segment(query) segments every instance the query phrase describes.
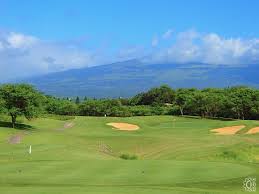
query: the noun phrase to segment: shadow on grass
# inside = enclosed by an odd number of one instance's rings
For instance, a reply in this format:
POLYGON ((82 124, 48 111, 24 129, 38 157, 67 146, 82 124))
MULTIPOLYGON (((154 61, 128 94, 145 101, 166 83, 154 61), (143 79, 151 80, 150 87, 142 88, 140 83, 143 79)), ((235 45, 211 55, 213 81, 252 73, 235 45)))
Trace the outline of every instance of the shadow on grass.
MULTIPOLYGON (((32 126, 20 123, 16 123, 15 125, 15 129, 24 130, 30 130, 34 128, 32 126)), ((1 121, 0 122, 0 127, 12 128, 12 124, 11 122, 1 121)))
POLYGON ((229 118, 217 117, 206 117, 196 116, 186 115, 182 115, 184 116, 180 116, 185 118, 200 119, 209 119, 213 120, 228 121, 234 121, 238 119, 229 118))
POLYGON ((235 121, 238 119, 228 118, 222 118, 218 117, 220 118, 210 117, 206 117, 209 119, 215 120, 226 121, 235 121))

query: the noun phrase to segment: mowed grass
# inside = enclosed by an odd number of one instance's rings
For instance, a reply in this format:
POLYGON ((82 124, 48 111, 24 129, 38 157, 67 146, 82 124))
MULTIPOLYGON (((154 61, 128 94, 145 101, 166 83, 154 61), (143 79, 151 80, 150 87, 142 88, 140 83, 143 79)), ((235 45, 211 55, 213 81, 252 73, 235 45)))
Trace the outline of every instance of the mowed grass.
POLYGON ((245 177, 259 178, 259 134, 251 135, 244 134, 248 129, 259 125, 259 121, 227 121, 167 116, 152 116, 148 117, 113 118, 89 117, 78 117, 70 121, 62 121, 45 118, 25 122, 32 128, 20 130, 0 126, 0 194, 82 194, 87 193, 96 194, 127 194, 138 193, 142 194, 193 193, 244 193, 243 182, 245 177), (242 124, 248 126, 235 135, 225 136, 216 135, 210 132, 211 129, 242 124), (140 129, 136 131, 119 131, 105 124, 111 122, 125 122, 138 125, 140 129), (22 134, 22 140, 20 144, 8 144, 8 138, 16 134, 22 134), (124 160, 120 158, 121 154, 137 155, 138 160, 124 160), (64 123, 74 122, 74 127, 63 129, 64 123), (32 155, 28 154, 29 145, 32 145, 32 155))

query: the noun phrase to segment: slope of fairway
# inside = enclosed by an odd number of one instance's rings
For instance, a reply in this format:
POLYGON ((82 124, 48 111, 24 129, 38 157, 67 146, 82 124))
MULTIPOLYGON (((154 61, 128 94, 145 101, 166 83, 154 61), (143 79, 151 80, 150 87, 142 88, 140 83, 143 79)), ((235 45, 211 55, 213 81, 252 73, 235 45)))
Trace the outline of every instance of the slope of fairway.
POLYGON ((242 183, 245 177, 259 177, 259 168, 258 161, 259 146, 258 135, 245 135, 247 128, 241 130, 239 134, 228 136, 218 136, 211 133, 211 129, 240 125, 244 125, 250 128, 258 126, 258 121, 226 121, 166 116, 157 116, 155 117, 107 118, 87 117, 78 117, 72 121, 62 121, 50 119, 39 119, 25 123, 33 128, 21 130, 0 127, 0 184, 1 192, 5 194, 15 194, 56 193, 63 194, 74 193, 108 194, 117 193, 138 193, 143 194, 152 193, 242 193, 242 183), (129 123, 140 126, 140 130, 132 131, 122 131, 113 129, 106 123, 129 123), (24 133, 20 144, 9 144, 8 138, 18 133, 24 133), (123 160, 119 158, 121 154, 137 155, 138 160, 123 160), (28 154, 29 145, 32 145, 32 155, 28 154), (68 123, 74 123, 68 128, 63 128, 68 123))
POLYGON ((148 186, 158 187, 161 186, 168 187, 175 186, 178 184, 186 184, 186 186, 196 183, 208 181, 220 181, 247 176, 255 172, 253 169, 244 165, 209 162, 198 162, 176 161, 121 161, 100 161, 102 160, 94 161, 88 160, 86 161, 30 161, 1 163, 6 167, 0 171, 6 175, 1 182, 1 187, 11 186, 16 187, 23 187, 32 185, 36 187, 45 185, 52 187, 59 187, 64 185, 64 187, 73 186, 87 187, 92 186, 113 187, 115 189, 121 186, 135 187, 136 186, 148 188, 148 186), (43 179, 44 175, 48 177, 43 179))

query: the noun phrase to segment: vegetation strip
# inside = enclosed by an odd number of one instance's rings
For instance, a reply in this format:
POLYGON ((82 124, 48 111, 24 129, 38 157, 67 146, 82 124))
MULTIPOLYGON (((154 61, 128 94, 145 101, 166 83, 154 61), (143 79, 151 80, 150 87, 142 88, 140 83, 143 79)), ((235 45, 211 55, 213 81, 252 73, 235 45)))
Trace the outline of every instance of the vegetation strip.
MULTIPOLYGON (((221 89, 217 88, 209 88, 201 90, 180 88, 175 90, 165 85, 157 88, 153 88, 146 92, 141 93, 131 98, 105 99, 92 99, 85 97, 84 99, 77 97, 76 99, 72 98, 58 98, 42 94, 32 86, 27 84, 5 84, 0 86, 0 112, 10 116, 13 128, 17 121, 17 117, 22 116, 30 120, 45 114, 67 115, 72 119, 76 116, 99 116, 104 117, 108 116, 119 117, 142 116, 160 115, 197 116, 204 118, 237 119, 259 119, 259 89, 244 87, 233 87, 221 89)), ((59 119, 64 119, 60 115, 59 119)))

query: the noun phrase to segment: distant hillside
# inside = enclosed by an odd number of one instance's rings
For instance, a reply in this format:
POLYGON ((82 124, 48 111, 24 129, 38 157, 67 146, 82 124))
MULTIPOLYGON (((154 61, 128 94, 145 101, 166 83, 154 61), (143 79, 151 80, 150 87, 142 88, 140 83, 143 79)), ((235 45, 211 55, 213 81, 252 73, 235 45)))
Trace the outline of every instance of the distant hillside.
POLYGON ((140 92, 145 91, 152 87, 158 86, 162 84, 167 84, 174 88, 185 87, 195 87, 199 88, 212 87, 224 87, 236 85, 246 85, 254 87, 259 87, 259 71, 258 69, 259 65, 254 65, 235 67, 208 65, 210 64, 189 63, 187 64, 154 64, 150 65, 144 64, 137 60, 128 61, 105 65, 87 68, 70 70, 46 75, 24 80, 21 82, 31 83, 45 93, 57 96, 84 96, 100 98, 105 97, 127 97, 132 96, 140 92))

